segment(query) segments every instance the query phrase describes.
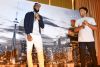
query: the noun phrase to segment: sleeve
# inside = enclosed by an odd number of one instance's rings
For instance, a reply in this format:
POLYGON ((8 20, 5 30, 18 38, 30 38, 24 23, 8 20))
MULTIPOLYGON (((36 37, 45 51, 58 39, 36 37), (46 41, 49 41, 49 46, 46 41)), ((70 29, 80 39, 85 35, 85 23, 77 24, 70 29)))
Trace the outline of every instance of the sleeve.
POLYGON ((68 34, 68 30, 64 33, 68 34))
POLYGON ((94 25, 96 25, 95 19, 93 17, 91 20, 91 24, 94 25))
POLYGON ((79 25, 79 20, 76 20, 75 26, 78 27, 79 25))
POLYGON ((29 34, 28 30, 29 26, 28 19, 29 21, 28 17, 29 19, 29 13, 26 13, 24 20, 24 29, 26 34, 29 34))
POLYGON ((40 18, 39 22, 41 22, 39 24, 42 29, 44 28, 44 26, 43 17, 41 15, 40 18))

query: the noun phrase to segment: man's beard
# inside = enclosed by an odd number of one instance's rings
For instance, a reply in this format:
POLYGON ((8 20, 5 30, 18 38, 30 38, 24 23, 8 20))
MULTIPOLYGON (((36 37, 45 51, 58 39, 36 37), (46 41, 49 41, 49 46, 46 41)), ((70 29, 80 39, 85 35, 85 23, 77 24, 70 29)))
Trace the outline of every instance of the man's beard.
POLYGON ((39 11, 40 10, 36 10, 34 7, 34 10, 37 14, 39 11))

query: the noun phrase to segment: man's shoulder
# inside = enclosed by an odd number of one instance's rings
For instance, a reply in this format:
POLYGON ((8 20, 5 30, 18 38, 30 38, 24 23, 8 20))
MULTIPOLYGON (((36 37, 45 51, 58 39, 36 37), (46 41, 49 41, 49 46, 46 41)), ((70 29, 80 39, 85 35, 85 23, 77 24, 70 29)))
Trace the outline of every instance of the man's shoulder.
POLYGON ((83 17, 85 18, 81 18, 77 19, 77 21, 86 20, 94 20, 94 18, 92 17, 83 17))
POLYGON ((34 14, 34 12, 32 11, 28 12, 25 14, 34 14))
POLYGON ((87 19, 94 20, 94 18, 92 17, 86 17, 87 19))
POLYGON ((77 23, 81 22, 83 18, 80 18, 76 20, 76 24, 77 23))

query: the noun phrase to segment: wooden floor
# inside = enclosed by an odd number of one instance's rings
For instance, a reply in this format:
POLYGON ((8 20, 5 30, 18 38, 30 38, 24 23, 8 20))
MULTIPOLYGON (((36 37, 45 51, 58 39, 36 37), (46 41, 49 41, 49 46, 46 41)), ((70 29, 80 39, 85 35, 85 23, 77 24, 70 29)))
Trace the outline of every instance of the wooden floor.
POLYGON ((26 64, 7 64, 5 65, 1 64, 0 67, 26 67, 26 64))
MULTIPOLYGON (((62 64, 51 64, 47 63, 49 64, 45 64, 45 67, 74 67, 74 63, 62 64)), ((10 64, 5 65, 1 64, 0 67, 27 67, 26 64, 19 64, 21 65, 17 64, 12 64, 14 65, 10 64)), ((38 65, 36 64, 34 64, 34 67, 38 67, 38 65)))

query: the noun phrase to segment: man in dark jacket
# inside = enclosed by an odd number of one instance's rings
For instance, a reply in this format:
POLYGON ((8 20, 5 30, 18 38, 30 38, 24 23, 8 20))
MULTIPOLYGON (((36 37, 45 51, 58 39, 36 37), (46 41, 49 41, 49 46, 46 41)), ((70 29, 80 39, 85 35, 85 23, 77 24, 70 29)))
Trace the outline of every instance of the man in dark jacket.
POLYGON ((28 67, 33 67, 32 55, 32 51, 33 45, 33 43, 37 51, 37 54, 39 63, 39 67, 44 67, 44 60, 43 51, 43 47, 41 35, 41 29, 45 28, 44 27, 43 19, 41 15, 38 13, 41 6, 39 3, 35 3, 33 7, 34 11, 26 13, 24 21, 24 27, 26 35, 27 49, 27 55, 28 67))

